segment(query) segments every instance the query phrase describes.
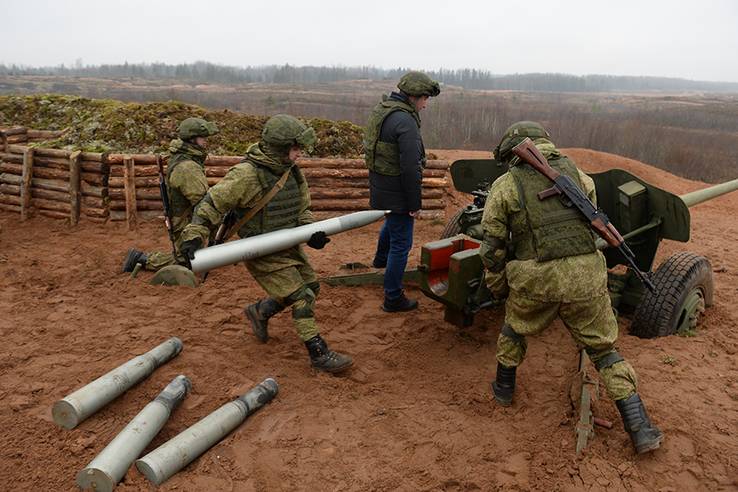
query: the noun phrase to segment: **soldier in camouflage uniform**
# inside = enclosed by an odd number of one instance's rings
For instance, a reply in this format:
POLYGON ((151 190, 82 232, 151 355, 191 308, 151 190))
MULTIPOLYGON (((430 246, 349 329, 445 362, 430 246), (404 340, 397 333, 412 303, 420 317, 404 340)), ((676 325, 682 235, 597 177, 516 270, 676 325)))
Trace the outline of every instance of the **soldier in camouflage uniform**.
MULTIPOLYGON (((230 169, 224 179, 209 190, 195 209, 192 221, 183 232, 182 253, 194 259, 194 252, 205 244, 210 234, 216 229, 226 213, 233 210, 238 224, 250 209, 274 188, 282 176, 289 173, 284 185, 261 210, 243 224, 237 232, 242 238, 302 225, 314 222, 310 209, 310 194, 306 179, 295 162, 303 149, 312 147, 316 139, 314 131, 292 116, 276 115, 268 120, 263 130, 261 141, 249 147, 244 161, 230 169)), ((296 246, 289 249, 245 262, 247 269, 269 296, 245 308, 245 313, 257 338, 262 342, 268 341, 268 319, 290 305, 297 333, 305 344, 313 367, 326 372, 341 372, 352 365, 352 358, 330 350, 320 334, 314 316, 314 305, 321 286, 301 246, 296 246)), ((330 239, 320 232, 313 235, 307 245, 317 249, 323 248, 330 239)))
POLYGON ((504 406, 511 405, 515 386, 516 367, 523 362, 527 346, 526 337, 540 333, 558 316, 578 344, 583 346, 600 374, 609 395, 616 403, 636 451, 642 453, 658 448, 663 435, 651 422, 637 391, 636 371, 619 354, 614 347, 618 334, 618 325, 612 309, 607 288, 607 269, 604 257, 596 248, 592 229, 578 211, 555 198, 538 200, 537 193, 552 186, 549 180, 512 154, 512 148, 529 136, 554 169, 569 177, 596 203, 594 182, 556 149, 545 129, 538 123, 523 121, 510 126, 495 151, 496 160, 509 163, 510 170, 494 182, 490 189, 483 215, 484 239, 479 253, 487 270, 486 281, 491 292, 498 300, 507 297, 505 321, 497 342, 497 375, 492 385, 495 399, 504 406))
POLYGON ((169 148, 170 156, 168 161, 166 182, 172 215, 172 226, 178 255, 176 259, 171 251, 147 253, 136 249, 129 249, 123 264, 123 272, 132 272, 136 264, 141 264, 146 270, 155 271, 169 265, 184 264, 185 260, 180 253, 182 231, 191 220, 194 206, 202 199, 209 188, 204 167, 207 154, 205 147, 207 137, 217 134, 219 130, 215 124, 200 118, 186 118, 178 127, 178 138, 171 141, 169 148))

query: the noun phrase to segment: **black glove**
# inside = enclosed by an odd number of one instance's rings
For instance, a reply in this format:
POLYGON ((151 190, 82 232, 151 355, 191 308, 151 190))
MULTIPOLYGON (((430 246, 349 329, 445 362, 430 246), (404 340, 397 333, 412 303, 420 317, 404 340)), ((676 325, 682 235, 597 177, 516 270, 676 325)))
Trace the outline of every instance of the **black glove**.
POLYGON ((202 240, 199 238, 195 238, 183 242, 180 247, 180 252, 185 258, 189 266, 190 260, 194 259, 196 251, 202 247, 202 240))
POLYGON ((314 233, 307 242, 306 245, 314 249, 321 249, 332 240, 326 236, 325 232, 320 231, 314 233))

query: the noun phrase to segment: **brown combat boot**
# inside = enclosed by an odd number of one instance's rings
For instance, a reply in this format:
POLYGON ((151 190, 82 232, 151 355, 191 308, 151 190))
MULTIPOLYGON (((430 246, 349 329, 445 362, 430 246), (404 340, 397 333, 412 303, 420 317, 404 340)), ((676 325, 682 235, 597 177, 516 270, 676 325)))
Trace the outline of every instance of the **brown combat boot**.
POLYGON ((304 343, 310 356, 311 364, 315 369, 330 373, 337 373, 345 370, 352 366, 353 362, 352 358, 329 349, 325 340, 319 335, 317 335, 304 343))
POLYGON ((284 306, 272 298, 266 298, 248 306, 243 310, 251 324, 252 331, 259 341, 263 343, 267 342, 269 338, 268 329, 268 319, 284 309, 284 306))

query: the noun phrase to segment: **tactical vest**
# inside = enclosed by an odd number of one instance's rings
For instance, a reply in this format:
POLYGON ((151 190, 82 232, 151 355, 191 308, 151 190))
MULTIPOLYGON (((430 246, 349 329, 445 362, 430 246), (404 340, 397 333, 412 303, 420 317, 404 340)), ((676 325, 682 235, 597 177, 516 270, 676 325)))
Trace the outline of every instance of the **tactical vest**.
MULTIPOLYGON (((591 253, 596 250, 593 233, 587 221, 575 207, 568 207, 556 196, 542 200, 538 200, 538 193, 552 186, 552 182, 528 165, 518 165, 510 168, 510 172, 516 184, 522 209, 524 210, 526 220, 519 221, 515 220, 511 221, 512 231, 512 246, 516 259, 521 260, 535 259, 540 262, 554 259, 591 253)), ((581 189, 582 185, 577 168, 568 158, 562 157, 548 162, 552 167, 562 174, 570 177, 581 189)))
POLYGON ((183 162, 188 161, 195 162, 202 170, 204 175, 204 164, 200 164, 189 155, 177 153, 171 156, 167 164, 167 173, 166 182, 169 200, 172 213, 172 217, 180 217, 185 216, 191 218, 194 206, 190 202, 178 189, 170 185, 170 180, 172 173, 177 166, 183 162))
POLYGON ((420 128, 420 119, 418 113, 411 105, 401 101, 390 99, 385 95, 382 102, 375 106, 370 116, 365 132, 364 144, 366 165, 368 169, 379 174, 390 176, 400 176, 401 172, 400 163, 399 148, 396 143, 383 142, 379 140, 383 123, 388 116, 396 111, 403 111, 412 115, 420 128))
MULTIPOLYGON (((301 210, 304 204, 300 188, 305 179, 297 165, 293 167, 283 187, 258 213, 242 226, 238 232, 239 236, 243 238, 278 230, 297 226, 301 210)), ((264 193, 268 193, 280 179, 282 174, 276 175, 265 167, 249 161, 255 168, 260 185, 264 193)), ((245 215, 248 209, 240 209, 236 211, 239 219, 245 215)))

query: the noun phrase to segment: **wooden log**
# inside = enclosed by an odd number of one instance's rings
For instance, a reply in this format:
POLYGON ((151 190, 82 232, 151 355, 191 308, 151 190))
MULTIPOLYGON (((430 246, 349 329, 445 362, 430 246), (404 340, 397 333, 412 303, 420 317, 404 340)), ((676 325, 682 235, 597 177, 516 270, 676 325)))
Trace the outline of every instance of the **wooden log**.
POLYGON ((26 127, 20 126, 15 126, 17 127, 13 127, 2 130, 0 132, 1 133, 6 136, 12 136, 22 134, 26 134, 28 130, 26 127))
POLYGON ((101 217, 87 216, 85 215, 83 220, 87 221, 100 224, 104 224, 108 222, 109 218, 107 216, 100 218, 101 217))
POLYGON ((93 208, 97 208, 104 209, 110 201, 105 198, 89 196, 81 196, 80 203, 80 210, 82 206, 93 208))
POLYGON ((9 174, 18 175, 18 176, 22 175, 22 164, 18 164, 5 162, 0 162, 0 173, 5 173, 9 174))
POLYGON ((53 201, 57 201, 61 203, 69 203, 70 197, 69 193, 65 192, 55 191, 37 188, 31 188, 31 195, 34 199, 38 198, 53 201))
MULTIPOLYGON (((135 173, 137 177, 150 176, 158 176, 158 165, 135 165, 135 173)), ((110 167, 110 176, 121 177, 119 176, 124 176, 124 170, 123 166, 115 165, 110 167)), ((166 174, 166 168, 165 171, 166 174)))
POLYGON ((109 166, 105 163, 93 161, 80 161, 80 166, 82 171, 86 172, 95 173, 109 173, 109 166))
POLYGON ((39 198, 34 198, 32 201, 33 206, 38 209, 53 210, 64 212, 68 215, 70 212, 70 205, 68 201, 64 202, 57 201, 39 198))
POLYGON ((418 218, 422 220, 440 219, 444 219, 446 216, 445 210, 421 210, 420 214, 418 218))
MULTIPOLYGON (((142 221, 155 220, 162 220, 163 214, 161 211, 155 211, 145 210, 138 213, 138 219, 142 221)), ((110 210, 110 221, 126 221, 126 215, 125 211, 115 210, 110 210)))
POLYGON ((33 166, 34 156, 34 149, 27 148, 24 153, 22 168, 22 181, 20 187, 21 209, 21 220, 26 220, 28 217, 28 210, 31 204, 31 189, 34 172, 33 166))
POLYGON ((21 211, 21 200, 20 196, 11 195, 5 194, 0 194, 0 203, 17 206, 19 207, 19 211, 21 211))
POLYGON ((34 176, 45 179, 54 179, 63 180, 68 182, 69 178, 69 170, 64 170, 42 167, 34 168, 34 176))
POLYGON ((211 188, 213 186, 222 180, 222 178, 220 177, 209 177, 208 179, 207 177, 208 184, 211 188))
MULTIPOLYGON (((135 177, 133 182, 134 182, 136 187, 148 188, 157 187, 159 186, 159 182, 158 177, 135 177)), ((125 188, 125 178, 119 177, 110 177, 108 182, 109 188, 125 188)))
POLYGON ((244 160, 242 156, 216 156, 214 155, 206 157, 205 166, 225 166, 230 167, 244 160))
POLYGON ((41 215, 56 219, 69 219, 69 215, 67 212, 52 210, 42 209, 38 209, 37 212, 41 215))
MULTIPOLYGON (((311 201, 311 210, 365 210, 370 208, 368 199, 340 200, 336 199, 334 200, 317 200, 311 201)), ((434 199, 422 200, 422 205, 423 209, 441 209, 445 208, 445 204, 443 200, 434 199)))
POLYGON ((10 162, 14 163, 18 163, 21 164, 23 158, 22 154, 17 154, 7 153, 3 152, 5 153, 0 153, 0 161, 10 162))
POLYGON ((6 149, 5 152, 13 154, 18 154, 23 155, 28 148, 29 150, 29 146, 19 145, 14 145, 8 144, 6 149))
POLYGON ((20 206, 3 203, 0 200, 0 210, 7 211, 7 212, 20 213, 21 209, 20 206))
POLYGON ((91 152, 82 152, 80 157, 81 161, 91 161, 103 163, 106 155, 105 153, 91 152))
POLYGON ((102 208, 88 207, 83 204, 80 209, 81 215, 88 217, 103 218, 107 218, 109 215, 109 210, 106 208, 102 208))
POLYGON ((55 139, 60 137, 65 134, 65 130, 40 130, 28 129, 27 133, 28 139, 55 139))
POLYGON ((2 148, 3 153, 5 153, 8 146, 7 137, 4 133, 0 132, 0 145, 2 148))
POLYGON ((424 178, 422 181, 422 186, 430 188, 448 188, 449 184, 449 180, 445 177, 443 178, 424 178))
MULTIPOLYGON (((316 188, 320 187, 325 188, 363 188, 368 189, 369 187, 368 179, 360 178, 316 178, 307 178, 308 184, 311 188, 316 188)), ((449 184, 448 178, 424 178, 422 181, 423 188, 447 188, 449 184)))
POLYGON ((157 160, 158 154, 109 154, 107 157, 107 162, 112 165, 117 164, 124 164, 125 157, 130 157, 134 163, 141 164, 157 164, 157 160))
POLYGON ((136 183, 135 180, 135 161, 132 156, 126 155, 123 161, 124 169, 125 204, 127 228, 130 230, 136 227, 137 217, 136 183))
POLYGON ((79 219, 81 200, 81 193, 80 188, 81 178, 80 151, 74 151, 69 158, 69 164, 70 176, 69 183, 70 225, 75 226, 79 219))
POLYGON ((53 180, 38 178, 32 178, 32 187, 35 188, 69 193, 69 183, 65 181, 59 180, 53 180))
POLYGON ((27 135, 15 135, 13 136, 6 136, 6 145, 24 143, 28 142, 28 138, 27 135))
POLYGON ((81 180, 80 184, 80 188, 82 196, 98 197, 103 198, 108 196, 108 187, 102 187, 94 186, 88 183, 84 180, 81 180))
POLYGON ((22 177, 14 174, 4 173, 0 175, 0 183, 10 184, 15 185, 20 185, 22 181, 22 177))
POLYGON ((69 170, 69 158, 52 157, 36 156, 34 159, 34 166, 39 167, 43 167, 62 170, 69 170))
POLYGON ((50 157, 57 158, 68 159, 72 152, 68 150, 59 149, 41 148, 37 148, 33 151, 35 151, 35 155, 42 157, 50 157))
POLYGON ((108 178, 107 174, 91 173, 85 172, 81 172, 81 179, 85 182, 91 185, 106 187, 108 186, 108 178))
MULTIPOLYGON (((370 189, 350 188, 324 188, 310 187, 311 199, 353 199, 370 198, 370 189)), ((429 188, 427 189, 422 189, 422 198, 442 198, 445 194, 444 190, 437 188, 429 188)))
MULTIPOLYGON (((137 200, 136 205, 137 210, 163 210, 163 205, 161 201, 147 200, 137 200)), ((126 210, 126 200, 115 200, 111 199, 109 203, 110 210, 126 210)))
POLYGON ((9 195, 20 196, 20 190, 21 186, 19 185, 9 184, 4 183, 0 184, 0 193, 1 193, 9 195))
MULTIPOLYGON (((161 201, 160 191, 158 187, 156 188, 136 188, 136 196, 137 200, 156 200, 161 201)), ((125 194, 123 189, 119 188, 110 188, 109 191, 109 197, 113 200, 125 200, 125 194)))

